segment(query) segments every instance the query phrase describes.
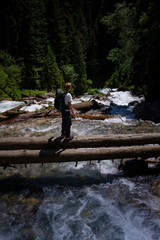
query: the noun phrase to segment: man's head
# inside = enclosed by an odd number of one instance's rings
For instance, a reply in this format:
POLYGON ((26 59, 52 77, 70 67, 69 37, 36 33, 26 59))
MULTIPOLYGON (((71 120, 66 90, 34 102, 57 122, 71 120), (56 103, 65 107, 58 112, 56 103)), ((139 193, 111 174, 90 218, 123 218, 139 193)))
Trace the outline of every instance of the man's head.
POLYGON ((71 89, 72 85, 70 82, 67 82, 65 85, 65 90, 68 91, 71 89))

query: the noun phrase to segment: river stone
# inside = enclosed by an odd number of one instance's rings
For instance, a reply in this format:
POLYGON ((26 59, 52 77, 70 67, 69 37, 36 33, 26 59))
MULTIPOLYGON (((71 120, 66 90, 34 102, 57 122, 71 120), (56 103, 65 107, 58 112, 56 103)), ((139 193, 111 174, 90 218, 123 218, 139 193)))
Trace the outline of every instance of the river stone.
POLYGON ((130 176, 133 176, 138 174, 139 175, 147 173, 148 169, 148 165, 147 162, 145 162, 142 158, 141 160, 133 159, 131 160, 129 160, 119 166, 119 169, 123 169, 123 170, 125 173, 126 174, 130 176))
POLYGON ((0 113, 0 121, 2 121, 8 118, 6 115, 0 113))
POLYGON ((160 195, 160 181, 158 181, 153 187, 154 190, 159 197, 160 195))
POLYGON ((156 100, 152 102, 143 102, 141 103, 136 105, 134 109, 134 112, 137 119, 148 120, 150 120, 156 123, 159 123, 160 121, 160 100, 156 100))

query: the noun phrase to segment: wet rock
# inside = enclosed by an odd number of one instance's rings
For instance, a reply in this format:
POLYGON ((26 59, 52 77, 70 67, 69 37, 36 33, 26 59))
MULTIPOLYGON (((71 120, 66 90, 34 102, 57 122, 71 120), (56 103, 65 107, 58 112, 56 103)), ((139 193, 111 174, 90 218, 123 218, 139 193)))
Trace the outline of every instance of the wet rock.
POLYGON ((112 101, 111 100, 110 106, 115 107, 113 106, 117 106, 117 104, 116 104, 112 101))
POLYGON ((43 95, 47 98, 53 97, 54 99, 55 95, 55 94, 51 92, 49 92, 43 95))
POLYGON ((120 169, 118 170, 123 170, 125 174, 130 176, 134 176, 138 174, 138 175, 140 174, 141 175, 146 174, 148 170, 148 166, 147 161, 146 163, 143 159, 137 160, 138 159, 133 159, 131 160, 127 160, 129 161, 122 162, 118 168, 120 169))
POLYGON ((20 230, 20 233, 21 239, 28 239, 32 240, 36 239, 36 235, 33 229, 32 230, 30 226, 30 228, 24 227, 20 230))
POLYGON ((28 99, 24 100, 24 103, 28 106, 32 104, 36 104, 38 102, 34 99, 28 99))
POLYGON ((0 121, 6 120, 8 117, 6 115, 2 114, 0 114, 0 121))
POLYGON ((131 102, 127 105, 132 106, 136 106, 138 104, 138 100, 137 102, 136 100, 131 102))
POLYGON ((160 182, 158 181, 153 187, 154 190, 157 195, 160 196, 160 182))
POLYGON ((156 100, 152 102, 143 102, 141 103, 136 105, 134 109, 134 112, 137 119, 148 120, 150 120, 156 123, 159 123, 160 121, 160 100, 156 100))
POLYGON ((113 109, 109 106, 105 106, 107 107, 102 108, 101 113, 104 114, 104 113, 108 113, 113 109))
POLYGON ((128 90, 127 87, 123 86, 119 86, 118 91, 127 91, 128 90))

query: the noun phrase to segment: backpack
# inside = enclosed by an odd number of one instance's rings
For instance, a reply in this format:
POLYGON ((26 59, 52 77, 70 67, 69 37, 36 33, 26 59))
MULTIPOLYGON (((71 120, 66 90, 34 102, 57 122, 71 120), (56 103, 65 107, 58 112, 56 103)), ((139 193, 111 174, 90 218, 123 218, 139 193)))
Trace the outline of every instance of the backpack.
POLYGON ((54 106, 58 111, 62 112, 62 111, 64 108, 65 104, 64 99, 66 94, 63 90, 59 89, 57 89, 56 92, 56 98, 55 96, 54 106))

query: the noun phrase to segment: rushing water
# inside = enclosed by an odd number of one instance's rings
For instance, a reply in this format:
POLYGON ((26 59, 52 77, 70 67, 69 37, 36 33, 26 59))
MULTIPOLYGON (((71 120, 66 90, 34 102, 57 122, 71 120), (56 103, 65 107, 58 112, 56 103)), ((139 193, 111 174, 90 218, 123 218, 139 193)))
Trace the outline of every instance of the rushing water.
MULTIPOLYGON (((79 162, 76 168, 75 163, 47 164, 42 165, 38 164, 19 165, 5 169, 0 167, 0 240, 89 240, 160 240, 160 184, 159 175, 146 176, 124 177, 121 171, 117 170, 120 160, 109 161, 111 160, 104 161, 99 162, 79 162)), ((104 121, 87 120, 77 119, 73 120, 72 131, 73 135, 105 134, 112 133, 116 134, 123 133, 160 132, 160 126, 150 122, 137 121, 128 106, 124 104, 124 95, 113 95, 116 102, 119 96, 119 106, 115 106, 112 110, 118 117, 104 121)), ((16 123, 0 127, 1 136, 9 137, 12 136, 59 136, 61 127, 60 119, 31 119, 24 122, 16 123)))

